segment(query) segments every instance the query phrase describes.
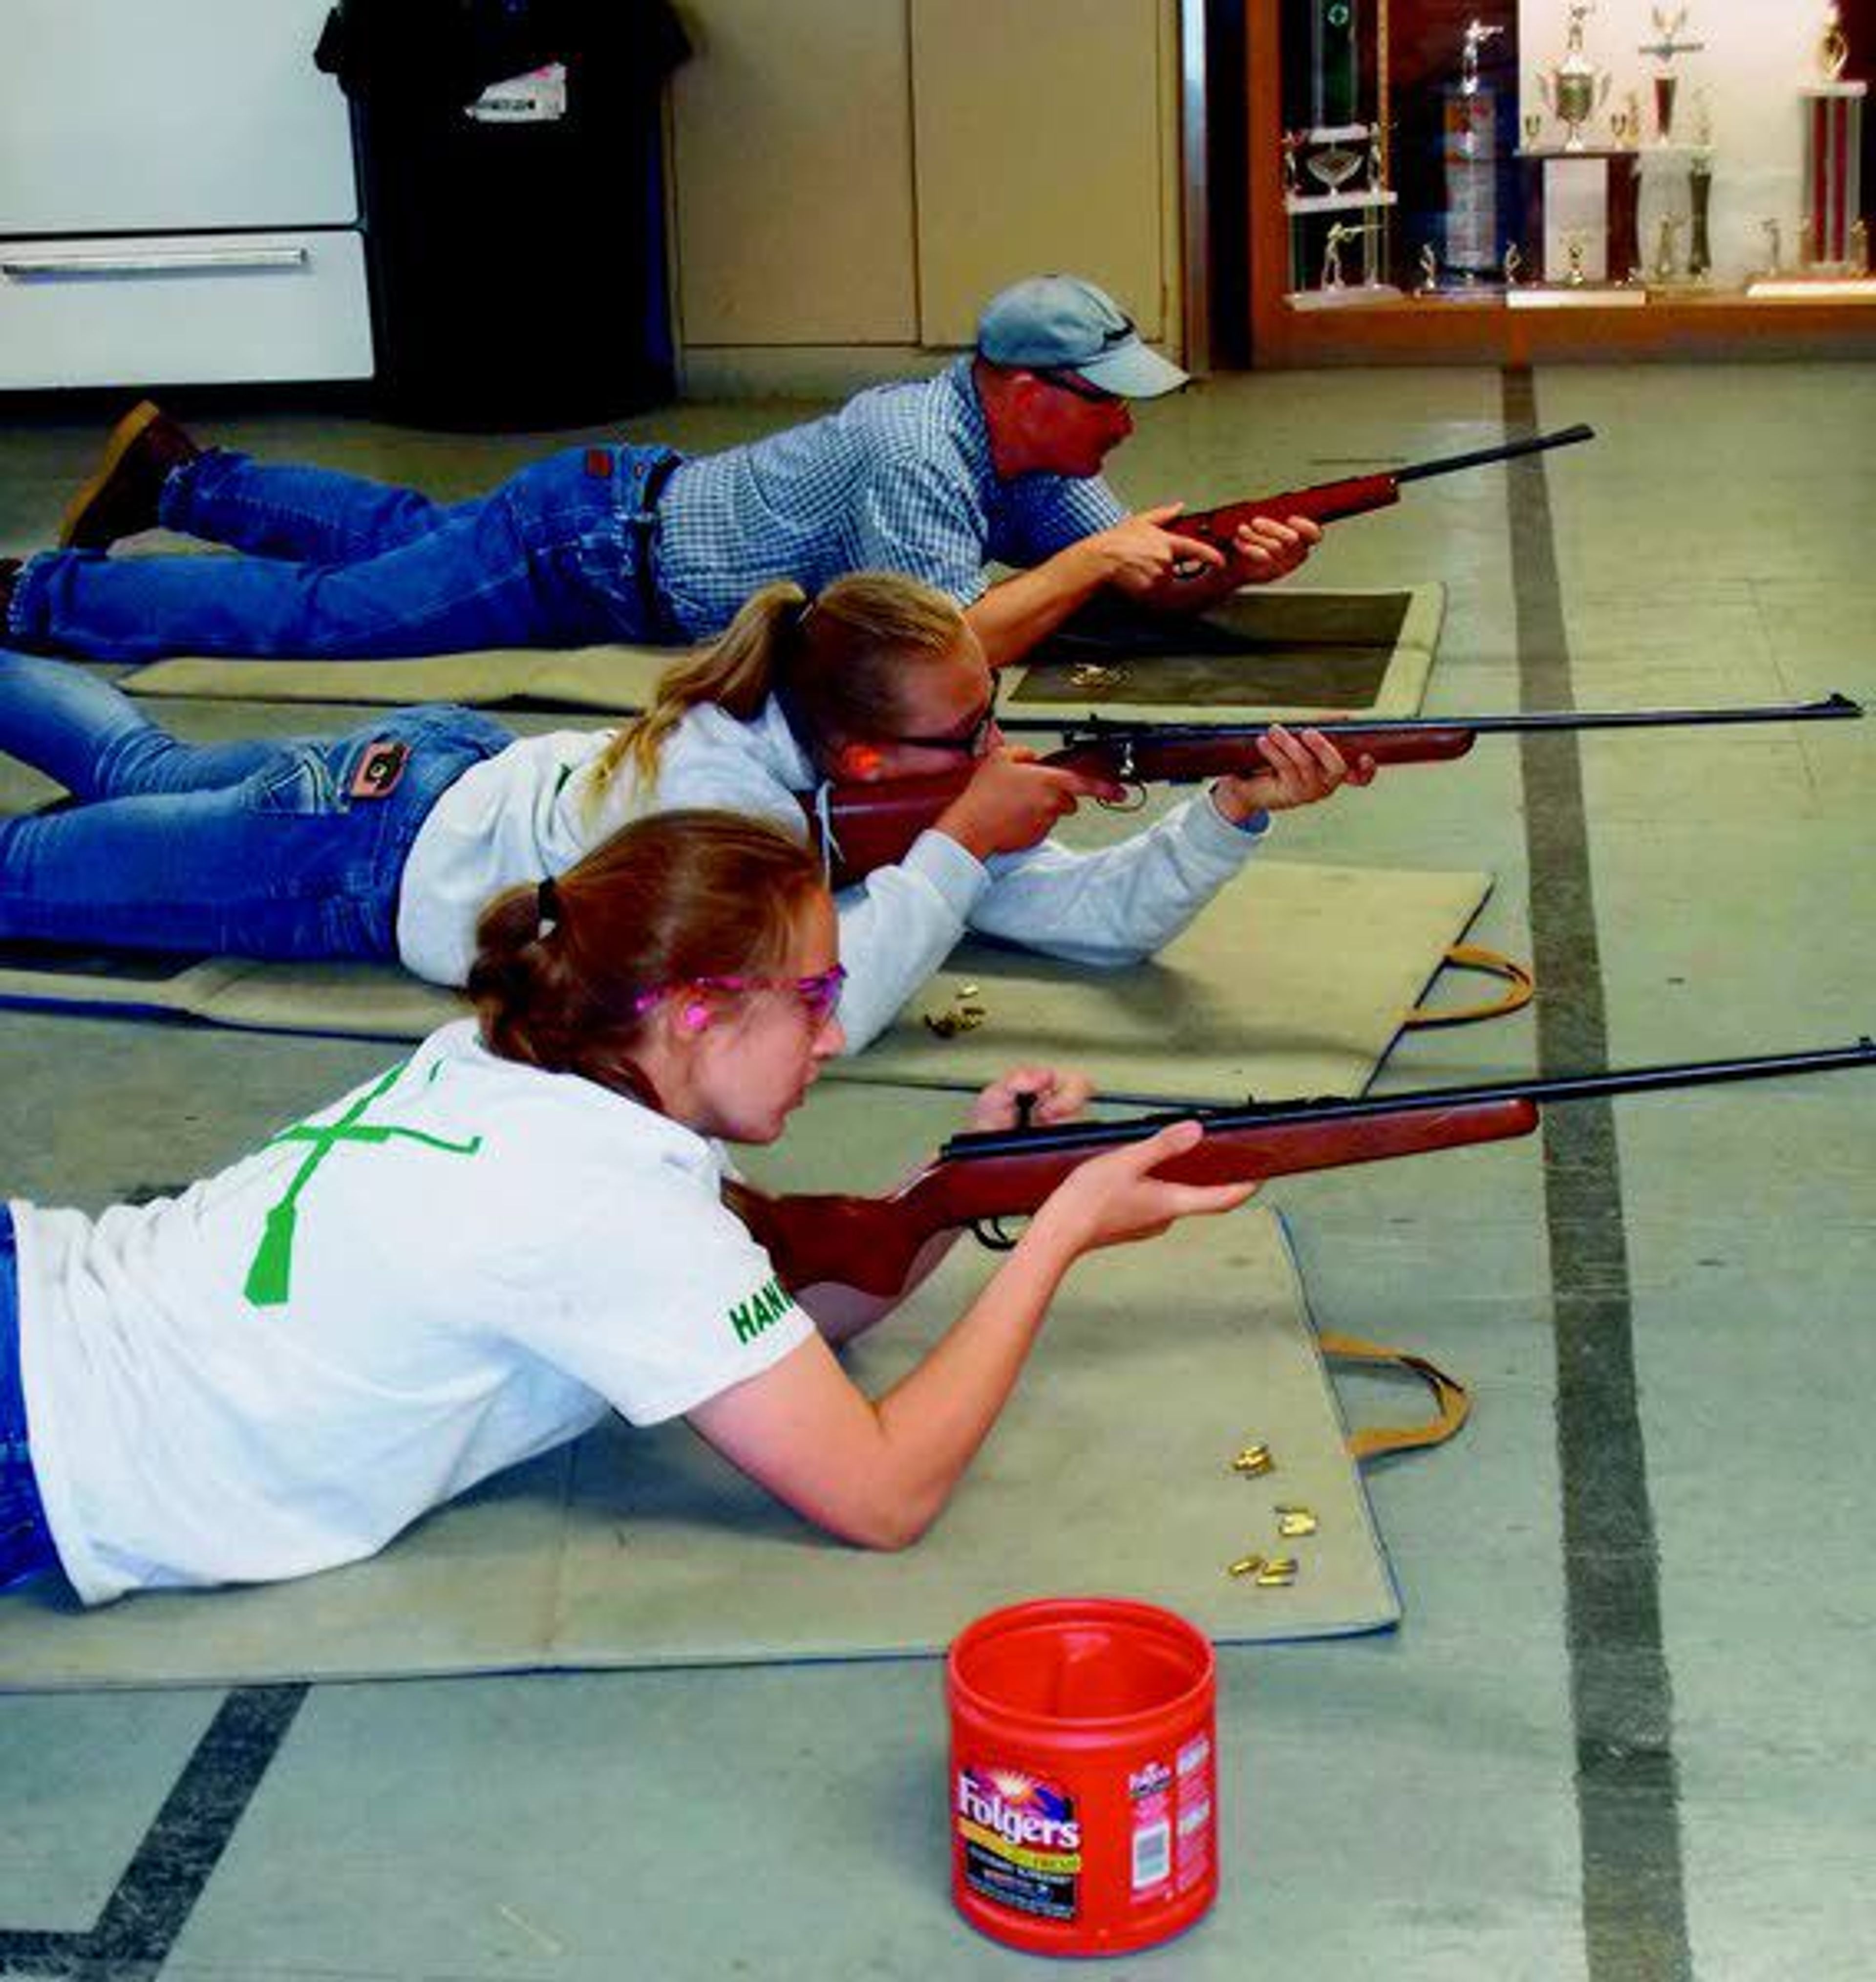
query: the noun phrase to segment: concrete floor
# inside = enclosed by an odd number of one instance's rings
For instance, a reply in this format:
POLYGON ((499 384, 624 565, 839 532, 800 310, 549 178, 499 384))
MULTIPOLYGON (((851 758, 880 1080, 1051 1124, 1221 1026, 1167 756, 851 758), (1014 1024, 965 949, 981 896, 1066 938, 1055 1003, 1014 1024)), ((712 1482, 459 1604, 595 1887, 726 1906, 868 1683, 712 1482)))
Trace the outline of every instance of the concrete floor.
MULTIPOLYGON (((1223 1893, 1194 1933, 1117 1971, 1213 1977, 1848 1978, 1868 1975, 1876 1937, 1875 1584, 1861 1559, 1868 1400, 1876 1389, 1876 1086, 1859 1074, 1553 1112, 1531 1142, 1300 1180, 1279 1190, 1324 1325, 1414 1341, 1473 1383, 1477 1416, 1456 1447, 1379 1471, 1371 1487, 1407 1603, 1403 1627, 1380 1638, 1221 1655, 1223 1893)), ((911 1663, 0 1700, 0 1975, 322 1982, 1015 1974, 1036 1964, 975 1937, 948 1906, 939 1669, 911 1663)), ((1398 509, 1338 526, 1308 579, 1331 586, 1442 579, 1451 599, 1429 712, 1876 696, 1874 365, 1311 374, 1219 381, 1146 412, 1115 477, 1130 499, 1210 501, 1483 444, 1519 422, 1595 424, 1594 446, 1410 489, 1398 509)), ((1488 865, 1499 879, 1478 933, 1539 964, 1538 1007, 1498 1026, 1406 1040, 1384 1085, 1841 1044, 1876 1026, 1876 729, 1838 725, 1481 747, 1454 767, 1410 769, 1284 829, 1286 853, 1383 865, 1488 865)), ((193 1176, 382 1062, 381 1047, 0 1013, 0 1109, 10 1193, 95 1206, 137 1185, 193 1176)), ((323 412, 228 416, 203 419, 218 437, 464 494, 548 443, 408 434, 323 412)), ((41 546, 96 445, 98 423, 33 412, 0 435, 0 552, 41 546)), ((685 406, 630 425, 700 449, 784 422, 801 408, 685 406)), ((854 1160, 888 1168, 904 1152, 882 1109, 854 1160)), ((303 718, 260 709, 184 722, 303 727, 303 718)), ((0 805, 36 802, 44 787, 0 766, 0 805)))

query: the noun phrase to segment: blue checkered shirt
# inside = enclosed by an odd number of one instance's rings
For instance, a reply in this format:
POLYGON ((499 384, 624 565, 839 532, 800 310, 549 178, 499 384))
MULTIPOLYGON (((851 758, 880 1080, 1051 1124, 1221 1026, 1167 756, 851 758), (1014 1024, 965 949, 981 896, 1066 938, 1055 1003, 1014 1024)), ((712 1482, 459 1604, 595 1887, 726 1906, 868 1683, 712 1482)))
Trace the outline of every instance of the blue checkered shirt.
POLYGON ((753 590, 778 578, 793 578, 811 595, 834 578, 859 569, 887 569, 913 576, 968 606, 985 590, 988 562, 1025 568, 1121 519, 1126 512, 1104 480, 1035 474, 999 480, 992 465, 989 437, 966 356, 932 378, 865 390, 834 414, 725 452, 684 462, 668 481, 659 504, 653 566, 665 603, 686 636, 703 639, 719 632, 753 590))

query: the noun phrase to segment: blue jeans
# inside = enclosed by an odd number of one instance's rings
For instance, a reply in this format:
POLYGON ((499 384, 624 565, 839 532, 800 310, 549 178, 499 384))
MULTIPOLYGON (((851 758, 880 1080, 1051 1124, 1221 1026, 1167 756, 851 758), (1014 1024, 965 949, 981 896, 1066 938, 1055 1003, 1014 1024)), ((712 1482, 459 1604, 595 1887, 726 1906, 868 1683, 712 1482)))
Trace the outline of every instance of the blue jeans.
POLYGON ((188 744, 168 735, 112 685, 68 663, 0 651, 0 748, 64 784, 78 803, 38 815, 0 819, 0 937, 288 958, 395 958, 398 893, 405 861, 421 824, 442 792, 471 766, 507 748, 512 735, 491 716, 445 705, 392 712, 342 737, 188 744), (368 745, 381 739, 405 743, 411 752, 395 784, 382 796, 357 797, 349 789, 368 745))
POLYGON ((58 1560, 41 1503, 28 1451, 28 1428, 20 1366, 18 1280, 12 1217, 8 1206, 0 1202, 0 1591, 58 1567, 58 1560))
POLYGON ((619 445, 566 450, 528 467, 482 498, 445 507, 415 492, 322 469, 262 465, 238 453, 213 450, 174 471, 163 488, 161 519, 166 526, 248 552, 236 560, 189 556, 116 559, 89 552, 48 552, 30 560, 17 586, 5 628, 22 645, 105 660, 140 662, 176 653, 332 659, 415 656, 491 647, 677 639, 660 607, 649 562, 651 515, 645 500, 647 478, 672 455, 668 449, 619 445))

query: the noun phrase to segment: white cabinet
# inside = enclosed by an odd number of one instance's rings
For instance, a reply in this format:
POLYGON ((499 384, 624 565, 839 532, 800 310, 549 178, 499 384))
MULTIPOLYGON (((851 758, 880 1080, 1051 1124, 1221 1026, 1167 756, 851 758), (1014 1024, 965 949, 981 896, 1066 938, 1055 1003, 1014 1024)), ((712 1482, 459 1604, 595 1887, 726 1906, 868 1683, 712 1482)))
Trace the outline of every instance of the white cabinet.
POLYGON ((365 377, 373 369, 348 107, 335 82, 315 69, 312 56, 329 0, 5 0, 6 60, 0 66, 0 388, 365 377))
POLYGON ((287 381, 368 376, 373 366, 360 237, 355 231, 65 238, 0 243, 0 383, 10 386, 287 381))

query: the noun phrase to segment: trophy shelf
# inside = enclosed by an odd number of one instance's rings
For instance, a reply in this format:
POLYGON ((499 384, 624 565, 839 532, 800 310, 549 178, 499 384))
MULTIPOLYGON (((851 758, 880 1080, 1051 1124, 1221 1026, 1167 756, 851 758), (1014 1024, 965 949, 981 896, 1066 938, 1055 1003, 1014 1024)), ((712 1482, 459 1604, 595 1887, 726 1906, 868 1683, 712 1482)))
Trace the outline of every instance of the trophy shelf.
MULTIPOLYGON (((1312 195, 1285 186, 1281 0, 1248 0, 1247 133, 1251 179, 1248 216, 1251 362, 1257 369, 1387 363, 1520 365, 1573 360, 1867 357, 1876 351, 1876 280, 1828 279, 1826 272, 1723 287, 1687 281, 1611 285, 1527 281, 1512 306, 1496 281, 1414 294, 1415 269, 1396 263, 1388 295, 1335 306, 1301 306, 1290 292, 1295 224, 1318 214, 1392 209, 1399 196, 1391 185, 1312 195)), ((1516 170, 1544 172, 1551 162, 1626 157, 1645 182, 1653 169, 1681 172, 1707 148, 1679 141, 1642 139, 1624 148, 1591 139, 1574 152, 1561 143, 1508 144, 1501 154, 1516 170)), ((1379 0, 1401 12, 1411 0, 1379 0)))
POLYGON ((1319 195, 1285 194, 1285 212, 1291 215, 1358 210, 1371 210, 1397 204, 1398 195, 1391 191, 1359 191, 1354 192, 1337 192, 1319 195))

